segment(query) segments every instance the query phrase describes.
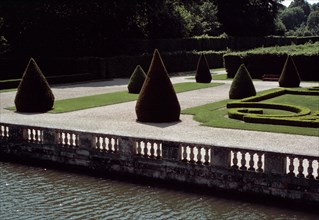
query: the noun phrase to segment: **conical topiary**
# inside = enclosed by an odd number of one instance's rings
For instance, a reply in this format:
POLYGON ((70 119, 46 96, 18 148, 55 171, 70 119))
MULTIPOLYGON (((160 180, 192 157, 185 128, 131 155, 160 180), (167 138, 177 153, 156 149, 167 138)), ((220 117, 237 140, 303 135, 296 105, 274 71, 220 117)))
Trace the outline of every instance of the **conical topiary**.
POLYGON ((301 79, 300 80, 300 76, 295 64, 291 56, 288 55, 281 74, 279 80, 279 86, 282 87, 299 87, 301 79))
POLYGON ((53 106, 54 102, 54 96, 46 79, 42 73, 40 69, 33 58, 31 58, 27 66, 20 83, 18 87, 17 92, 15 99, 15 104, 17 112, 45 112, 51 110, 53 106))
POLYGON ((166 69, 159 53, 157 49, 154 52, 150 67, 136 104, 137 121, 144 122, 170 122, 179 121, 180 111, 181 111, 179 103, 174 89, 172 84, 170 80, 166 69))
POLYGON ((251 77, 247 69, 243 63, 239 68, 233 80, 229 93, 229 98, 232 99, 240 99, 256 95, 256 91, 251 77))
POLYGON ((198 61, 196 73, 195 77, 196 81, 196 82, 201 83, 210 83, 212 79, 211 73, 210 72, 208 63, 206 58, 204 54, 201 54, 199 59, 198 61))
POLYGON ((133 93, 137 94, 141 92, 140 91, 142 87, 146 77, 146 75, 144 71, 140 65, 137 65, 137 66, 134 71, 130 78, 128 85, 128 89, 129 93, 133 93))

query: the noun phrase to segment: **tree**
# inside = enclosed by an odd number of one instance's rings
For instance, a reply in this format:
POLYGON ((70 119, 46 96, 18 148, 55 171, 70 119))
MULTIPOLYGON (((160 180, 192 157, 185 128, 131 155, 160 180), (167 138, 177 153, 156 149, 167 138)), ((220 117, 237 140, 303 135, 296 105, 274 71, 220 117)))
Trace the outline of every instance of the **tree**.
POLYGON ((305 14, 304 13, 303 9, 300 7, 296 7, 290 8, 291 7, 287 8, 280 14, 280 18, 287 30, 294 30, 301 26, 301 25, 304 21, 305 14))
POLYGON ((232 99, 240 99, 256 95, 256 91, 251 77, 249 72, 244 64, 242 64, 239 68, 232 82, 231 87, 229 93, 229 98, 232 99))
POLYGON ((166 122, 172 122, 179 121, 180 111, 181 111, 180 107, 175 91, 171 82, 164 64, 158 51, 159 50, 155 50, 153 56, 150 67, 136 104, 136 109, 137 121, 144 122, 155 122, 159 123, 166 122))
POLYGON ((230 36, 263 36, 268 35, 274 33, 276 28, 275 24, 275 20, 277 15, 281 0, 243 0, 239 1, 229 0, 217 0, 218 11, 217 15, 222 25, 223 30, 230 36))
POLYGON ((311 11, 311 7, 309 3, 307 1, 303 0, 295 0, 293 1, 292 1, 288 8, 292 8, 299 7, 303 10, 304 14, 303 22, 306 22, 307 21, 307 17, 308 17, 311 11))
POLYGON ((309 15, 307 22, 307 26, 309 30, 312 34, 313 35, 319 35, 319 9, 316 11, 312 11, 309 15))
POLYGON ((14 102, 15 102, 16 110, 19 112, 45 112, 51 110, 53 106, 54 102, 54 96, 47 81, 33 58, 31 58, 27 66, 20 83, 18 87, 16 96, 14 102))

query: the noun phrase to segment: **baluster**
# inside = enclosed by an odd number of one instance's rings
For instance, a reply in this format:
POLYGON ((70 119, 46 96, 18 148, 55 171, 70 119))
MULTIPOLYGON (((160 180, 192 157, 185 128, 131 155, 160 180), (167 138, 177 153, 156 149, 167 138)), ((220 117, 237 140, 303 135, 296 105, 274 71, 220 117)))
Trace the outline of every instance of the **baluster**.
POLYGON ((241 153, 242 153, 241 163, 241 167, 239 168, 242 170, 247 170, 246 164, 246 160, 245 155, 246 155, 246 151, 242 151, 241 153))
POLYGON ((209 148, 207 147, 205 147, 205 158, 204 156, 205 161, 204 164, 207 165, 209 164, 209 156, 210 158, 209 153, 209 148))
POLYGON ((79 134, 75 134, 75 146, 77 146, 78 148, 79 144, 79 134))
POLYGON ((112 138, 108 138, 108 151, 113 152, 112 145, 112 138))
POLYGON ((33 136, 33 140, 31 141, 36 142, 38 141, 38 130, 34 129, 32 129, 33 136))
POLYGON ((62 145, 63 143, 62 131, 61 133, 59 130, 58 135, 58 143, 62 145))
POLYGON ((250 154, 249 167, 249 169, 247 170, 251 171, 255 171, 254 164, 254 160, 253 156, 254 158, 254 153, 250 153, 252 152, 248 153, 250 154))
POLYGON ((262 165, 263 164, 262 161, 262 153, 257 153, 258 156, 257 169, 258 172, 263 172, 262 165))
POLYGON ((313 167, 312 166, 313 160, 309 159, 308 161, 309 163, 308 170, 307 168, 308 175, 306 177, 309 179, 314 179, 313 172, 313 167))
POLYGON ((64 145, 68 145, 69 143, 69 139, 68 135, 70 135, 66 132, 63 134, 65 135, 64 140, 64 145))
POLYGON ((184 146, 181 145, 182 150, 183 148, 183 152, 182 159, 183 157, 182 161, 187 162, 187 148, 188 147, 184 146))
POLYGON ((27 129, 27 139, 25 140, 30 141, 32 140, 32 134, 31 129, 27 129))
POLYGON ((200 164, 202 164, 202 160, 201 162, 202 158, 202 154, 201 151, 202 147, 200 146, 198 147, 197 148, 198 151, 197 156, 197 162, 195 163, 200 164))
POLYGON ((4 127, 5 135, 5 137, 9 137, 9 127, 4 127))
POLYGON ((298 174, 297 177, 301 178, 304 177, 303 170, 304 172, 303 163, 303 158, 299 158, 298 174))
POLYGON ((144 157, 148 157, 148 147, 147 149, 148 142, 146 141, 144 141, 144 147, 143 151, 144 155, 143 154, 144 157))
POLYGON ((118 152, 119 148, 119 142, 118 138, 114 138, 114 151, 115 153, 118 152))
POLYGON ((5 126, 1 126, 1 136, 3 137, 7 137, 6 132, 6 127, 5 126))
POLYGON ((138 141, 136 142, 137 146, 137 155, 141 156, 142 149, 141 148, 141 141, 138 141))
POLYGON ((194 158, 195 157, 194 152, 194 146, 191 145, 190 148, 190 163, 195 163, 194 158))
POLYGON ((233 164, 232 168, 237 169, 238 169, 238 165, 236 164, 238 164, 238 160, 237 155, 238 151, 234 150, 233 153, 234 154, 233 157, 234 155, 233 160, 233 164))
POLYGON ((160 159, 161 157, 161 144, 159 143, 157 143, 157 147, 156 154, 157 157, 155 158, 160 159))
POLYGON ((1 136, 4 137, 8 137, 8 136, 7 133, 8 135, 7 128, 6 126, 1 126, 1 136))
POLYGON ((100 149, 101 144, 100 139, 102 137, 98 136, 96 138, 96 150, 97 148, 100 152, 101 151, 101 147, 100 149))
POLYGON ((42 144, 44 138, 43 135, 43 130, 38 131, 40 132, 39 135, 39 140, 42 144))
POLYGON ((103 148, 99 149, 104 152, 107 150, 106 147, 106 139, 107 138, 103 137, 99 137, 99 140, 101 138, 102 140, 102 142, 100 146, 103 148))
POLYGON ((290 156, 289 157, 289 165, 288 169, 289 167, 289 171, 288 175, 291 176, 295 176, 294 169, 294 164, 293 160, 294 162, 294 157, 290 156))
POLYGON ((68 133, 70 134, 69 139, 69 145, 70 147, 74 147, 75 145, 75 140, 74 136, 76 136, 72 133, 68 133))
POLYGON ((154 154, 155 153, 154 146, 154 142, 150 142, 151 147, 150 148, 150 158, 154 158, 155 157, 154 154))

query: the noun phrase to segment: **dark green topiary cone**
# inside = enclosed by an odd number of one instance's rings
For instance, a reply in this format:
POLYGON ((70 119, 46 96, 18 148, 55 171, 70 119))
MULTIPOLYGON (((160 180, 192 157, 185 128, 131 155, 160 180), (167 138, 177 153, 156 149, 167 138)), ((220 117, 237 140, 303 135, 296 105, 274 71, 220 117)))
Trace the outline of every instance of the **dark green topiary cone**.
POLYGON ((15 99, 15 104, 17 112, 45 112, 51 110, 53 106, 54 102, 54 96, 46 79, 42 73, 40 69, 33 58, 31 58, 27 66, 17 90, 17 93, 15 99))
POLYGON ((301 81, 299 73, 293 60, 291 56, 288 56, 285 63, 281 74, 279 80, 279 86, 282 87, 299 87, 300 85, 300 81, 301 81))
POLYGON ((208 63, 206 58, 204 54, 201 54, 197 65, 197 69, 195 77, 196 81, 196 82, 201 83, 210 83, 212 79, 211 73, 210 72, 208 63))
POLYGON ((135 69, 129 81, 128 85, 128 89, 129 93, 133 93, 137 94, 141 92, 140 91, 142 87, 146 77, 146 75, 144 71, 140 65, 138 65, 135 69))
POLYGON ((256 95, 256 91, 251 77, 247 69, 243 63, 239 68, 233 80, 229 93, 229 98, 232 99, 240 99, 256 95))
POLYGON ((136 106, 137 121, 144 122, 172 122, 179 121, 180 111, 181 111, 179 103, 176 94, 158 50, 155 50, 153 56, 152 61, 150 66, 144 83, 137 101, 136 106))

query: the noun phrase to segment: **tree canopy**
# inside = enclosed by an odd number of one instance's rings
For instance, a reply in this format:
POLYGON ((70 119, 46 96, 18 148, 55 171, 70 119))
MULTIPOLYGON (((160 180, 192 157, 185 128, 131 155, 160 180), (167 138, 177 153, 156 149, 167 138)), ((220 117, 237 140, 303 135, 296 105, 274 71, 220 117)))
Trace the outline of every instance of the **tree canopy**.
POLYGON ((107 0, 70 0, 66 1, 54 0, 1 0, 0 5, 0 27, 3 22, 0 35, 5 37, 10 45, 10 51, 21 56, 38 56, 50 54, 52 56, 97 56, 119 55, 122 40, 133 39, 181 38, 205 35, 216 36, 224 34, 231 36, 262 36, 278 34, 293 34, 300 33, 304 30, 311 35, 319 32, 316 25, 318 4, 310 5, 306 0, 294 0, 288 8, 280 4, 283 0, 153 0, 119 0, 115 1, 107 0))
POLYGON ((290 5, 279 12, 279 18, 285 27, 286 30, 285 35, 305 36, 310 35, 318 35, 319 31, 319 19, 318 15, 319 11, 319 3, 311 5, 305 0, 293 0, 290 5))

